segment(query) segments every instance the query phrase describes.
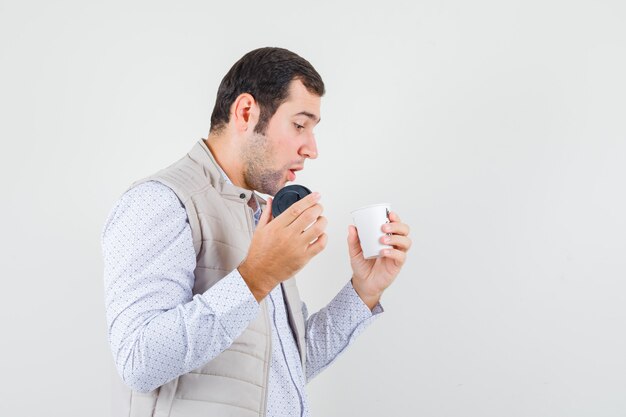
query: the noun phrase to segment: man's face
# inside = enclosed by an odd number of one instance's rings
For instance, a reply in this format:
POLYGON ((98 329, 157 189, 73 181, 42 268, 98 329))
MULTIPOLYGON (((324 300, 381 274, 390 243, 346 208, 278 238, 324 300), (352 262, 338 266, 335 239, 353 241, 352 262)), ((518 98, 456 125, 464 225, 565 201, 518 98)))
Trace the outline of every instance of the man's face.
POLYGON ((242 152, 245 166, 244 175, 244 180, 248 187, 265 194, 274 195, 288 182, 294 181, 296 177, 295 172, 303 169, 305 160, 309 158, 313 159, 317 158, 317 148, 313 130, 320 119, 320 97, 307 91, 303 84, 299 80, 291 81, 288 99, 281 104, 269 121, 264 134, 256 133, 252 129, 242 152))

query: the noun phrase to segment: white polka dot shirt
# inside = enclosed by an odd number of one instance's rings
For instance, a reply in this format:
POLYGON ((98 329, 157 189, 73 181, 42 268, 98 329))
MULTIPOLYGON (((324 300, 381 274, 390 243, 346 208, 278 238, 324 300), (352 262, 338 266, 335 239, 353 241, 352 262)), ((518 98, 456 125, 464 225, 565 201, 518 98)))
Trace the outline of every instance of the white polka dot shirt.
MULTIPOLYGON (((116 366, 125 383, 135 390, 146 392, 154 389, 177 377, 203 365, 228 348, 258 314, 259 305, 236 269, 205 292, 194 296, 192 292, 196 262, 191 233, 185 209, 171 189, 157 182, 147 182, 133 188, 122 196, 107 219, 102 237, 105 284, 105 301, 110 344, 116 366)), ((306 323, 307 359, 306 376, 303 371, 295 339, 289 324, 281 285, 275 287, 267 297, 272 333, 272 348, 268 389, 267 416, 308 416, 310 412, 304 388, 305 383, 327 367, 383 309, 378 304, 371 313, 348 282, 335 298, 324 308, 307 318, 306 306, 302 305, 306 323)), ((257 222, 261 209, 257 209, 254 217, 257 222)))

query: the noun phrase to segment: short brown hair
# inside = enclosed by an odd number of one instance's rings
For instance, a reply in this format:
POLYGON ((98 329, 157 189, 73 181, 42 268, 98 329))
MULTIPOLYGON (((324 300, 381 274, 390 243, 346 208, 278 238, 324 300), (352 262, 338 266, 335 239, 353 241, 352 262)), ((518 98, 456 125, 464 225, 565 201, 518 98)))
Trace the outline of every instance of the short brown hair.
POLYGON ((234 64, 222 80, 218 90, 215 104, 211 117, 210 132, 216 132, 220 130, 229 122, 231 106, 239 95, 245 93, 251 94, 259 105, 260 109, 259 121, 254 131, 263 134, 270 119, 279 107, 287 98, 290 83, 294 80, 300 80, 309 92, 316 94, 321 97, 325 92, 325 87, 320 75, 308 61, 296 54, 284 48, 266 47, 254 50, 246 54, 234 64))

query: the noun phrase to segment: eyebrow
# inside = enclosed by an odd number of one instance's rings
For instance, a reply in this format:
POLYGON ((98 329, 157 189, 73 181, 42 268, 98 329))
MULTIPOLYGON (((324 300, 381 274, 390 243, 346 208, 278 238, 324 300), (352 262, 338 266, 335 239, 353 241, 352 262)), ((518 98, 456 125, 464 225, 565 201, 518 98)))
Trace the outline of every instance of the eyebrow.
POLYGON ((295 114, 295 116, 299 115, 303 115, 316 122, 317 123, 321 122, 321 118, 319 118, 315 115, 309 112, 305 111, 298 112, 300 113, 295 114))

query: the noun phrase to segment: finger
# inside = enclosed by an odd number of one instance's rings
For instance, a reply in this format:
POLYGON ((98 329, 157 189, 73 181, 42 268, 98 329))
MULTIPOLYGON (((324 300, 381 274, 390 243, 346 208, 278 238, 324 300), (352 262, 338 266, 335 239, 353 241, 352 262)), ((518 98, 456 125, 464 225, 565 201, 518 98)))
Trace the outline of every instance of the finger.
POLYGON ((360 245, 360 240, 358 236, 358 231, 354 225, 350 225, 348 231, 348 239, 347 237, 349 253, 350 259, 358 256, 362 253, 362 249, 360 245))
POLYGON ((320 200, 320 195, 317 191, 313 193, 308 195, 302 199, 293 204, 286 210, 275 218, 279 223, 285 227, 289 225, 297 219, 298 219, 301 214, 310 207, 314 205, 320 200))
POLYGON ((395 248, 406 252, 411 248, 412 243, 411 239, 405 236, 399 235, 388 235, 381 237, 380 242, 384 244, 392 246, 395 248))
POLYGON ((401 266, 405 262, 406 258, 406 253, 396 249, 385 249, 381 251, 381 257, 391 259, 395 261, 396 265, 401 266))
POLYGON ((294 220, 289 226, 295 234, 299 235, 313 225, 321 215, 323 211, 323 206, 318 203, 309 207, 302 212, 297 219, 294 220))
POLYGON ((272 215, 272 206, 273 200, 270 196, 267 200, 265 209, 262 212, 261 216, 257 225, 257 228, 265 225, 270 222, 272 215))
POLYGON ((408 236, 410 229, 408 225, 404 223, 398 222, 393 222, 391 223, 387 223, 383 224, 381 228, 384 233, 398 235, 408 236))
POLYGON ((321 252, 326 246, 328 238, 326 233, 322 233, 312 244, 310 244, 306 250, 306 252, 312 256, 315 256, 321 252))
POLYGON ((319 236, 323 234, 327 226, 328 221, 325 217, 321 216, 306 230, 302 234, 302 239, 308 243, 314 240, 319 238, 319 236))
POLYGON ((391 222, 401 222, 399 215, 394 211, 390 211, 388 217, 391 222))

